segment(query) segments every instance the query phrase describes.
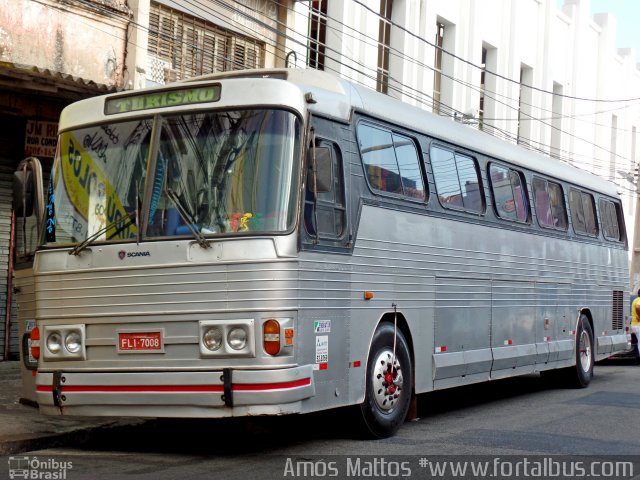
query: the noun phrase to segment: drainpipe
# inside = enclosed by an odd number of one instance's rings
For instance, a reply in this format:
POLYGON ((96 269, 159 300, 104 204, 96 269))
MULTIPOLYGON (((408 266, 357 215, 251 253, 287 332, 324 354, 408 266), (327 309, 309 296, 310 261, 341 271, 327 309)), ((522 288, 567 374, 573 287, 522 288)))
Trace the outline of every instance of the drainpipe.
POLYGON ((13 281, 14 260, 15 240, 15 213, 12 208, 11 217, 9 256, 7 288, 7 293, 5 325, 4 350, 3 360, 8 360, 10 351, 11 318, 12 307, 13 281))

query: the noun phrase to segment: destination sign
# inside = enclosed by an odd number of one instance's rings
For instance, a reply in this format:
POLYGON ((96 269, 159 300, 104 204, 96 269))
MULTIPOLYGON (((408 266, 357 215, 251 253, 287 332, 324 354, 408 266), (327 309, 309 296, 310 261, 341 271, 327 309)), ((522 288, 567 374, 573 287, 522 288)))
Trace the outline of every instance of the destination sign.
POLYGON ((197 104, 202 103, 215 102, 220 99, 220 93, 221 89, 220 85, 205 86, 188 88, 157 92, 107 99, 105 103, 105 115, 124 113, 166 107, 197 104))

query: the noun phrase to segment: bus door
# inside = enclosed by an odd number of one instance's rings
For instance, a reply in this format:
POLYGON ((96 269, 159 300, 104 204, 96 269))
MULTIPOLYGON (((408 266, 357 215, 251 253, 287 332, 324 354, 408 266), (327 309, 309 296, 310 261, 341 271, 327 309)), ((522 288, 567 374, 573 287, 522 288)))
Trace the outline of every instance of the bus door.
POLYGON ((344 177, 344 167, 342 155, 343 150, 338 142, 329 139, 332 132, 327 132, 319 128, 314 128, 307 153, 307 171, 304 204, 302 238, 303 249, 316 247, 343 250, 349 248, 351 239, 348 224, 344 177))
POLYGON ((22 383, 21 400, 30 403, 36 403, 35 390, 35 371, 38 362, 31 356, 29 334, 36 325, 35 316, 36 311, 35 298, 35 277, 33 269, 33 261, 44 221, 45 209, 42 176, 42 167, 40 161, 34 157, 29 157, 20 162, 17 169, 14 173, 13 186, 13 207, 15 239, 14 251, 9 254, 15 261, 13 265, 13 287, 10 291, 15 294, 16 303, 18 307, 17 314, 22 383))
POLYGON ((308 142, 300 234, 300 285, 301 297, 298 323, 301 327, 301 336, 315 346, 307 350, 304 362, 313 364, 317 383, 332 383, 336 389, 328 399, 318 395, 313 401, 323 406, 348 403, 349 399, 348 365, 351 360, 349 356, 351 295, 350 233, 348 220, 345 189, 345 167, 342 155, 349 150, 341 142, 341 124, 317 117, 312 119, 313 125, 308 142))

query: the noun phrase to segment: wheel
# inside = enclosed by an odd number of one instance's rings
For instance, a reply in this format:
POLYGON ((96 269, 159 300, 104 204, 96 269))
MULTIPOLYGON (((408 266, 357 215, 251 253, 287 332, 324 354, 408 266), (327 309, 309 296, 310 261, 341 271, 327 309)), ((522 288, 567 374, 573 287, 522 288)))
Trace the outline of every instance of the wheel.
POLYGON ((594 359, 593 344, 593 331, 585 314, 581 315, 576 333, 576 364, 575 369, 571 377, 571 383, 578 388, 583 388, 588 386, 593 376, 594 359))
POLYGON ((576 332, 576 362, 575 366, 561 369, 541 371, 541 377, 555 387, 564 387, 568 386, 576 388, 583 388, 587 387, 593 376, 594 359, 593 348, 593 332, 589 322, 585 315, 581 315, 576 332))
POLYGON ((394 326, 388 323, 384 323, 379 326, 374 335, 367 361, 365 399, 360 408, 366 436, 377 438, 384 438, 394 435, 404 421, 408 410, 412 393, 412 369, 408 346, 405 338, 401 331, 397 329, 395 352, 395 359, 393 350, 394 342, 394 326))

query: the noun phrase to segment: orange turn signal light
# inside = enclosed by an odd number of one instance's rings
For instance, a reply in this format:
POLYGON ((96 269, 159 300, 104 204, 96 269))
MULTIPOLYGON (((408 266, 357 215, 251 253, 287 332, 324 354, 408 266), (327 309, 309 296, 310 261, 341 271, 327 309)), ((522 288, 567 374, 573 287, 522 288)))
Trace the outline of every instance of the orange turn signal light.
POLYGON ((280 349, 280 325, 278 321, 274 319, 269 319, 263 323, 263 346, 266 353, 270 355, 275 356, 279 353, 280 349))

